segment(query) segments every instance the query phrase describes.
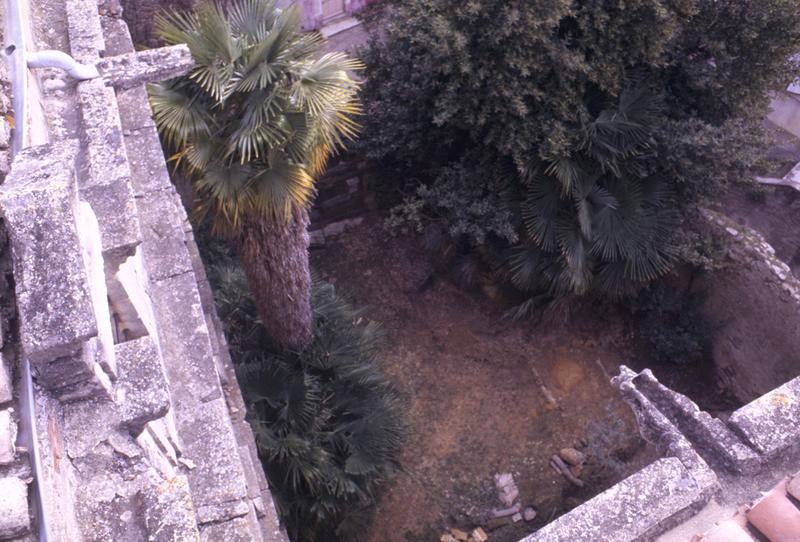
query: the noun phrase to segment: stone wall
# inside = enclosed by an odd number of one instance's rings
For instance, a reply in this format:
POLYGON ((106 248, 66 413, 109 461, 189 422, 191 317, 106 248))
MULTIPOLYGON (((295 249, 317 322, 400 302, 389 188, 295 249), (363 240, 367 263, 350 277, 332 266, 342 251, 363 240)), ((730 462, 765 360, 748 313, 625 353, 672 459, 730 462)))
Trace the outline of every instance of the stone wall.
POLYGON ((709 217, 712 223, 728 241, 728 265, 719 271, 706 275, 698 286, 705 298, 703 313, 713 329, 713 359, 719 382, 743 401, 750 401, 800 374, 800 283, 786 264, 776 257, 775 251, 758 232, 738 224, 722 215, 711 213, 709 217))
POLYGON ((3 493, 0 510, 10 507, 13 498, 25 502, 30 488, 31 512, 24 510, 25 526, 6 532, 0 520, 0 540, 36 531, 52 540, 131 540, 286 541, 260 464, 242 400, 186 214, 171 183, 147 99, 145 81, 184 74, 192 65, 187 48, 179 47, 136 53, 116 1, 62 0, 31 7, 61 16, 45 17, 50 28, 32 28, 33 34, 84 62, 96 64, 103 77, 78 83, 53 69, 36 73, 43 96, 30 96, 42 105, 47 143, 23 149, 14 156, 9 174, 0 188, 0 214, 9 234, 18 329, 16 354, 4 358, 16 379, 9 405, 19 404, 25 396, 24 367, 31 366, 34 402, 20 421, 20 434, 29 436, 31 456, 14 454, 3 472, 3 423, 17 421, 0 410, 0 479, 3 493))
POLYGON ((634 542, 655 540, 663 533, 693 518, 713 498, 718 502, 716 510, 734 510, 744 502, 756 500, 784 476, 800 469, 800 377, 791 381, 739 409, 725 422, 702 411, 688 398, 661 385, 648 369, 638 374, 624 366, 612 381, 635 413, 642 436, 657 447, 663 457, 527 537, 522 542, 634 542))

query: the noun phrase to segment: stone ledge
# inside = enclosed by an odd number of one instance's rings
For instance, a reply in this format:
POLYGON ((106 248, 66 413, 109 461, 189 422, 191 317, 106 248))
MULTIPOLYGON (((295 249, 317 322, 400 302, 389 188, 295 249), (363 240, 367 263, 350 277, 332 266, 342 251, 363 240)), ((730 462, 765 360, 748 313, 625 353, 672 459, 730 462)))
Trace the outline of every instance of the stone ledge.
POLYGON ((735 411, 729 419, 729 425, 733 428, 756 449, 769 459, 776 457, 779 453, 792 446, 800 445, 800 376, 773 390, 735 411))
POLYGON ((522 540, 521 542, 596 542, 600 533, 604 542, 625 542, 637 540, 646 535, 651 528, 690 508, 706 498, 708 488, 699 483, 677 458, 667 457, 656 461, 522 540))
POLYGON ((188 48, 185 44, 171 46, 131 53, 104 59, 97 63, 97 68, 101 75, 117 89, 128 89, 152 81, 161 81, 184 75, 194 67, 194 61, 188 48))
POLYGON ((633 380, 637 387, 691 442, 706 460, 717 464, 733 472, 750 474, 758 470, 761 459, 755 452, 739 440, 736 436, 723 422, 700 410, 698 406, 687 397, 671 390, 660 383, 649 369, 645 369, 633 380))

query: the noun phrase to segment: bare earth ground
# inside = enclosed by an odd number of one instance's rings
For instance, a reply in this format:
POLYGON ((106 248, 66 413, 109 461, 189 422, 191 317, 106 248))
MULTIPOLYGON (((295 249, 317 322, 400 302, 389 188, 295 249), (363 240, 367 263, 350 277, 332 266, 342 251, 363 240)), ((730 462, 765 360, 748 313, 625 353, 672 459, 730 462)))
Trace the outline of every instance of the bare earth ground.
POLYGON ((622 336, 622 326, 611 319, 599 320, 577 314, 569 322, 513 323, 503 319, 494 303, 478 294, 468 293, 439 278, 422 290, 414 284, 421 257, 413 241, 393 238, 384 231, 379 220, 370 220, 311 255, 317 275, 337 285, 357 305, 368 306, 367 316, 383 323, 389 334, 389 345, 383 358, 385 370, 408 398, 411 434, 402 459, 410 472, 395 479, 381 500, 368 538, 368 542, 437 541, 447 527, 470 528, 481 523, 481 515, 499 505, 491 479, 496 472, 514 472, 523 505, 535 504, 539 514, 533 523, 522 522, 491 532, 491 542, 515 542, 543 524, 652 461, 654 453, 638 435, 632 414, 607 381, 620 363, 641 364, 622 336), (578 446, 583 438, 590 463, 581 476, 588 484, 578 491, 548 467, 549 457, 563 447, 578 446), (548 402, 539 385, 547 386, 557 404, 548 402))

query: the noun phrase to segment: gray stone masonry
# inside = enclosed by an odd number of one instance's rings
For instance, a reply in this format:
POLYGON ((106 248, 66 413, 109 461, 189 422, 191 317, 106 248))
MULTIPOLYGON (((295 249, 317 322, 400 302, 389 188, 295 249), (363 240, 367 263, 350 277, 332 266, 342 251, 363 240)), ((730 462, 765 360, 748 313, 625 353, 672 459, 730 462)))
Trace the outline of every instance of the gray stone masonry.
POLYGON ((600 540, 607 542, 625 542, 639 539, 647 534, 648 528, 670 519, 678 511, 684 510, 688 504, 702 499, 706 488, 700 486, 678 458, 668 457, 656 461, 587 502, 547 525, 521 542, 596 542, 600 540))
MULTIPOLYGON (((31 120, 51 144, 22 150, 14 157, 14 167, 0 190, 0 217, 10 233, 22 359, 31 360, 34 384, 33 435, 39 451, 35 478, 44 520, 53 540, 120 541, 248 541, 286 542, 245 416, 245 408, 183 205, 170 180, 145 90, 146 82, 183 75, 194 66, 186 45, 135 53, 117 1, 65 0, 60 4, 32 5, 52 16, 47 29, 34 29, 37 41, 72 54, 78 61, 96 64, 102 77, 77 83, 46 70, 36 72, 46 96, 45 121, 31 120)), ((0 465, 6 478, 0 479, 0 538, 37 535, 29 513, 24 449, 15 449, 18 398, 13 397, 13 359, 0 358, 0 465)))
POLYGON ((659 383, 650 370, 646 369, 635 378, 636 386, 691 442, 701 455, 709 462, 737 473, 753 474, 758 468, 760 459, 757 453, 741 441, 725 423, 700 410, 698 406, 687 397, 671 390, 659 383))
POLYGON ((0 190, 0 209, 6 222, 13 254, 21 353, 30 361, 39 383, 65 401, 106 393, 110 390, 114 364, 107 304, 98 253, 85 241, 93 236, 92 229, 97 227, 89 207, 84 207, 78 199, 75 168, 77 141, 65 141, 60 143, 27 149, 16 156, 11 172, 0 190))
POLYGON ((130 181, 131 171, 126 157, 121 124, 114 90, 105 86, 103 79, 78 82, 78 95, 83 120, 85 171, 79 186, 82 198, 90 204, 98 218, 100 226, 104 256, 112 267, 116 267, 133 254, 141 239, 140 226, 130 181))
POLYGON ((153 341, 148 335, 139 339, 116 345, 116 350, 120 376, 120 383, 116 391, 121 411, 121 423, 134 435, 141 433, 146 423, 161 418, 167 414, 170 406, 170 398, 161 357, 153 341))
POLYGON ((103 59, 96 66, 103 77, 119 90, 133 88, 147 82, 165 80, 182 75, 194 67, 194 62, 187 46, 183 44, 147 50, 103 59))
POLYGON ((84 342, 98 333, 76 226, 75 214, 77 199, 74 168, 69 165, 74 159, 74 141, 68 144, 27 149, 16 157, 14 168, 0 191, 0 209, 7 224, 12 246, 20 325, 25 330, 20 347, 32 363, 48 363, 57 358, 72 355, 79 351, 84 342))
POLYGON ((691 400, 661 385, 648 369, 638 374, 623 366, 612 382, 635 413, 642 437, 656 446, 663 457, 534 533, 520 542, 650 541, 696 515, 712 497, 729 507, 755 498, 787 473, 797 471, 800 461, 800 378, 791 381, 734 412, 727 424, 701 411, 691 400))
POLYGON ((731 416, 729 423, 739 434, 757 450, 768 458, 773 458, 792 446, 797 446, 800 441, 800 376, 777 388, 735 411, 731 416))
POLYGON ((0 539, 7 540, 21 536, 29 532, 31 528, 31 521, 28 512, 28 488, 26 483, 18 478, 9 477, 0 479, 0 539))

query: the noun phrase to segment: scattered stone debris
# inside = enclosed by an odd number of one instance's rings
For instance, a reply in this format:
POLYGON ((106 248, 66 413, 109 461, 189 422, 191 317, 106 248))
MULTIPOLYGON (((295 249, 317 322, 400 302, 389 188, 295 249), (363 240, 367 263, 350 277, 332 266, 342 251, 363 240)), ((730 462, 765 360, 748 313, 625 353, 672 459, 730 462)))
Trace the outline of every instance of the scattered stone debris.
POLYGON ((562 475, 572 484, 580 488, 584 487, 584 482, 578 478, 582 472, 585 461, 585 454, 573 448, 563 448, 558 454, 554 454, 551 458, 550 463, 551 468, 557 473, 562 475))
POLYGON ((532 507, 527 507, 523 512, 523 517, 526 522, 528 522, 533 521, 536 517, 537 513, 535 509, 532 507))
POLYGON ((512 506, 507 508, 499 509, 493 509, 491 512, 491 517, 497 518, 509 516, 513 516, 515 514, 519 513, 521 507, 519 503, 517 503, 512 506))
POLYGON ((511 507, 518 496, 519 492, 511 473, 502 473, 494 476, 495 484, 497 488, 499 498, 507 507, 511 507))
POLYGON ((579 451, 574 448, 565 448, 560 450, 559 455, 564 461, 570 465, 575 466, 582 466, 586 459, 585 454, 579 451))
POLYGON ((488 514, 484 515, 481 523, 485 522, 483 526, 477 527, 467 536, 465 532, 454 528, 441 536, 440 542, 464 541, 469 542, 486 542, 489 538, 484 527, 491 532, 505 526, 522 521, 531 521, 536 518, 536 511, 531 505, 523 509, 522 503, 517 502, 520 493, 511 473, 501 473, 494 476, 494 480, 499 500, 505 506, 501 508, 493 508, 488 514))

